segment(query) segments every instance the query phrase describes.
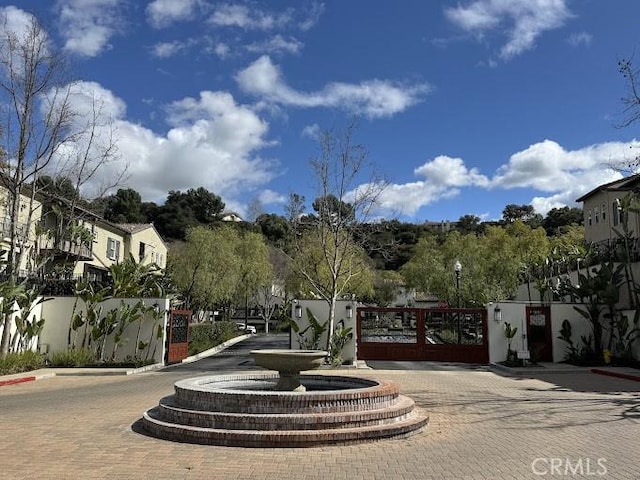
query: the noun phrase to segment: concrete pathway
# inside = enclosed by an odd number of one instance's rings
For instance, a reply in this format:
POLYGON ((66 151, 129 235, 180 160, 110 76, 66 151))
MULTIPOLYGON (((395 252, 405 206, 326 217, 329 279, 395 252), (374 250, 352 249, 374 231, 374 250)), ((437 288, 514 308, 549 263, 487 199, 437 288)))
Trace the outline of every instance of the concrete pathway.
POLYGON ((508 377, 480 369, 456 368, 420 370, 416 364, 412 370, 352 370, 333 373, 397 380, 402 392, 414 398, 419 406, 429 411, 432 419, 424 432, 403 440, 388 440, 352 446, 332 446, 304 449, 251 449, 202 446, 167 442, 139 434, 137 422, 143 411, 155 405, 161 397, 172 393, 174 381, 189 376, 184 372, 152 372, 128 376, 60 376, 0 388, 0 450, 2 454, 0 478, 15 479, 269 479, 290 480, 459 479, 604 478, 619 480, 640 479, 640 382, 582 372, 571 374, 543 374, 533 378, 508 377))

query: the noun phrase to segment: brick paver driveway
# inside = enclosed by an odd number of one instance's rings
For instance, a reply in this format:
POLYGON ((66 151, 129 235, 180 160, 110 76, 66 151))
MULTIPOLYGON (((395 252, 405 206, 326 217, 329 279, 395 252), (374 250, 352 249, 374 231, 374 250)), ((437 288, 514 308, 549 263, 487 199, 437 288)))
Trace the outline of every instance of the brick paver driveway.
POLYGON ((590 374, 545 376, 537 379, 514 379, 479 370, 455 369, 447 371, 357 370, 348 374, 396 380, 404 393, 430 412, 431 422, 424 432, 406 439, 381 441, 359 445, 298 449, 251 449, 216 447, 173 443, 144 436, 131 429, 144 410, 156 404, 159 398, 172 392, 173 382, 188 375, 184 372, 157 372, 128 377, 60 377, 0 388, 0 478, 69 479, 82 478, 137 479, 322 479, 329 480, 418 479, 605 478, 619 480, 640 478, 640 383, 590 374))

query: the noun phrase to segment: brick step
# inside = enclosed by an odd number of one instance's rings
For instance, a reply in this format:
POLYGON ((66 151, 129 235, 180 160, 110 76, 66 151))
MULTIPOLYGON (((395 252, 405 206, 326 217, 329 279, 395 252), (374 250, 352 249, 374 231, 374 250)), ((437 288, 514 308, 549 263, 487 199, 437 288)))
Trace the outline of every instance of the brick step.
POLYGON ((272 389, 278 378, 277 374, 263 374, 212 376, 177 381, 175 385, 174 405, 189 410, 246 414, 311 413, 330 413, 375 410, 392 407, 396 402, 399 395, 399 387, 392 381, 374 381, 355 377, 335 376, 301 375, 301 381, 309 390, 305 392, 279 392, 272 389))
POLYGON ((185 409, 175 404, 173 395, 162 399, 152 415, 168 423, 231 430, 315 430, 352 427, 393 423, 407 416, 413 409, 415 405, 413 399, 399 394, 392 405, 377 409, 316 413, 279 413, 275 414, 263 413, 254 414, 245 412, 239 413, 203 411, 185 409))
POLYGON ((420 409, 416 408, 402 418, 392 423, 335 429, 305 430, 231 430, 184 425, 167 422, 155 417, 156 408, 145 412, 142 419, 144 428, 153 436, 174 441, 202 444, 226 446, 255 447, 309 447, 318 445, 349 444, 394 437, 404 437, 418 432, 427 425, 429 419, 427 414, 420 409))

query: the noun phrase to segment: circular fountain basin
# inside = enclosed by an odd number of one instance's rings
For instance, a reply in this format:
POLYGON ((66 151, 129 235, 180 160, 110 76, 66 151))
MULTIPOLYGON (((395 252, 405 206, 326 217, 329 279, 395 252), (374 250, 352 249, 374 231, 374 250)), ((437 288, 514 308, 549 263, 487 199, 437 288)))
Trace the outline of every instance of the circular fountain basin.
POLYGON ((307 391, 303 392, 276 391, 274 387, 279 377, 274 373, 207 376, 181 380, 175 383, 175 393, 160 400, 159 405, 145 412, 142 419, 143 428, 153 436, 175 441, 215 445, 251 447, 304 447, 355 443, 386 438, 401 438, 419 432, 427 425, 428 417, 411 399, 400 394, 395 382, 336 375, 301 375, 307 391))

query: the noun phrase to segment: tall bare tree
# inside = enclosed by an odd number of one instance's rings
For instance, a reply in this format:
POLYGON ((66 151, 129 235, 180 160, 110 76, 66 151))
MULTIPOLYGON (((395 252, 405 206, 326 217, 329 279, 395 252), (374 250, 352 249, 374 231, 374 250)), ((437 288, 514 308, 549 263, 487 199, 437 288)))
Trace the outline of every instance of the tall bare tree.
MULTIPOLYGON (((6 190, 6 219, 9 241, 5 274, 11 284, 17 284, 20 268, 34 247, 35 220, 39 217, 37 210, 41 206, 37 199, 39 176, 55 171, 55 165, 67 165, 59 173, 71 177, 77 192, 83 183, 92 178, 107 159, 114 159, 115 145, 113 137, 105 136, 104 125, 99 122, 100 111, 96 104, 89 108, 89 114, 74 108, 87 102, 77 101, 81 83, 70 81, 65 57, 55 47, 44 29, 35 17, 12 10, 5 10, 0 16, 0 119, 1 148, 0 181, 6 190)), ((7 352, 6 338, 10 325, 5 317, 2 339, 0 343, 0 354, 7 352)))
POLYGON ((309 248, 309 236, 320 247, 321 265, 316 262, 295 261, 294 267, 314 293, 327 302, 329 307, 327 350, 331 343, 336 323, 335 312, 336 301, 342 296, 354 290, 354 282, 367 273, 368 265, 363 260, 362 250, 357 243, 355 232, 359 225, 370 220, 386 184, 376 175, 368 161, 368 154, 364 146, 353 141, 357 123, 352 122, 342 132, 324 131, 320 138, 320 154, 310 161, 317 185, 317 197, 313 205, 318 215, 311 226, 302 222, 297 225, 303 231, 297 236, 295 257, 304 258, 313 249, 309 248))

